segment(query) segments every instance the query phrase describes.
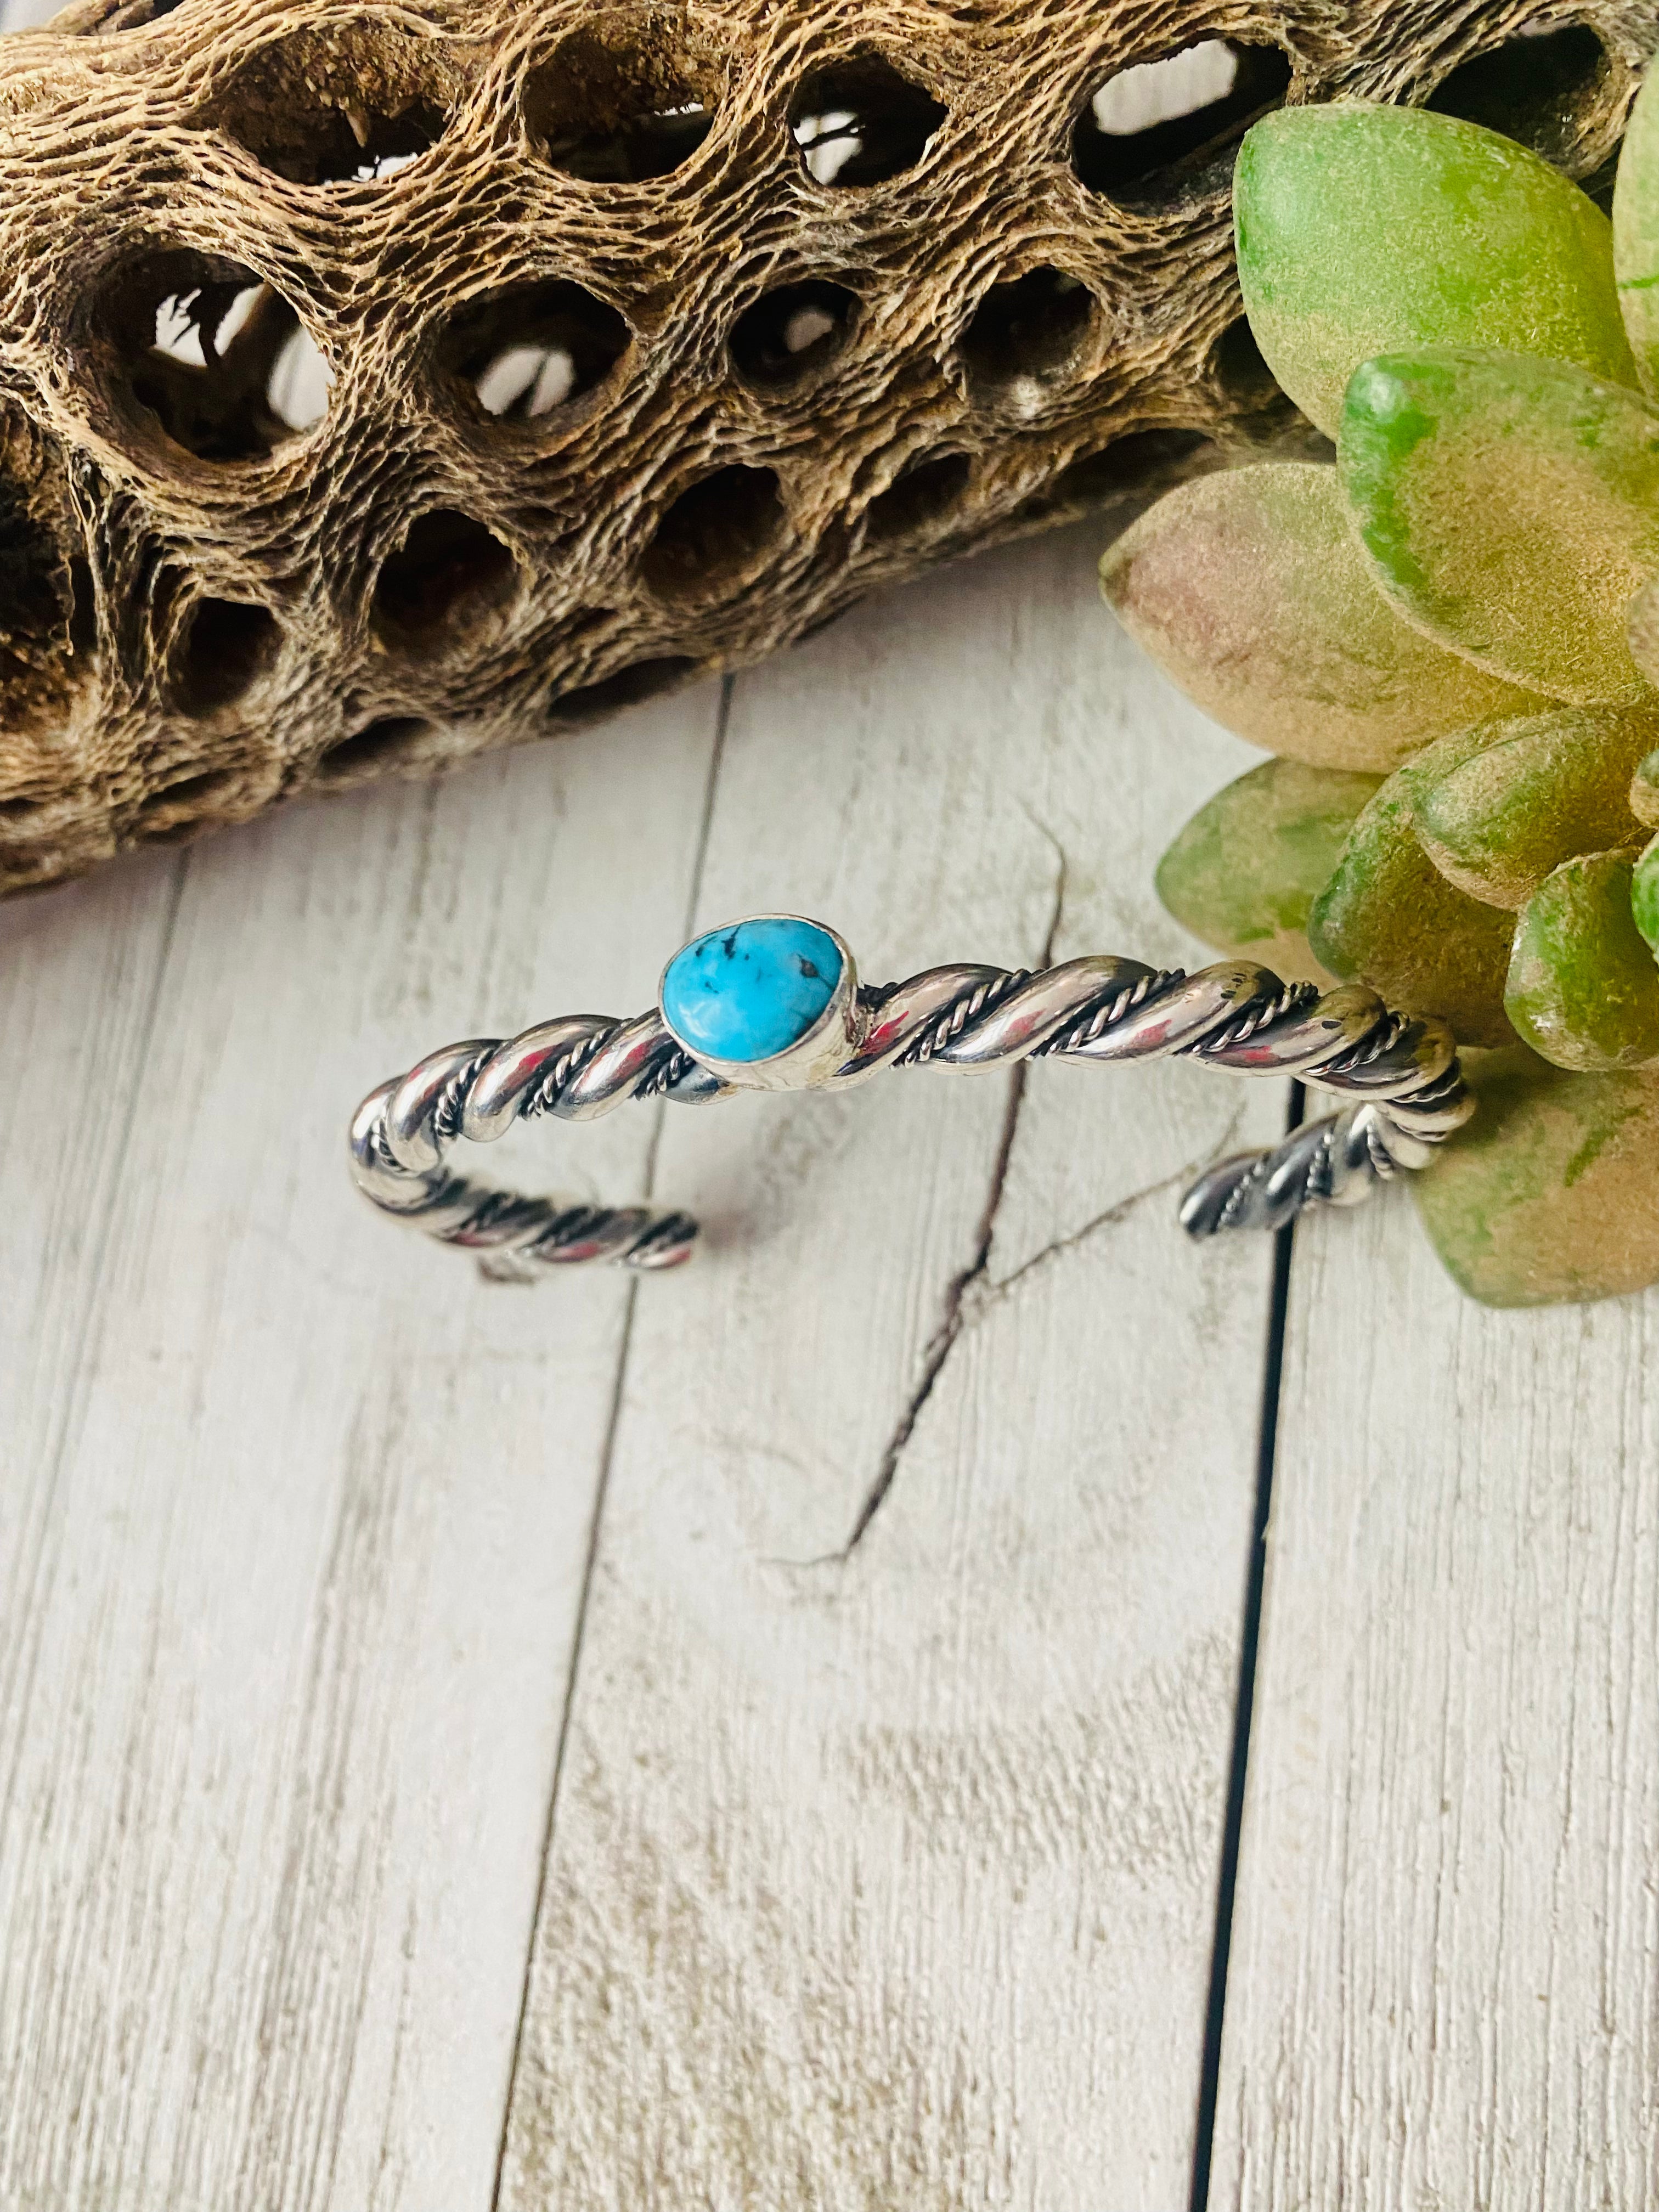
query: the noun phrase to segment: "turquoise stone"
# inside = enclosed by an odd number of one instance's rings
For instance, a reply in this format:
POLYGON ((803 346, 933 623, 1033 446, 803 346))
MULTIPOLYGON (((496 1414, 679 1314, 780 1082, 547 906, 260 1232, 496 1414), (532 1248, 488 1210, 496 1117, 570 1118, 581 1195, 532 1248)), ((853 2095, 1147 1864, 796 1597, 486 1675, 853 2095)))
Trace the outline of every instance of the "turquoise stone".
POLYGON ((662 985, 662 1014, 680 1041, 701 1059, 743 1063, 765 1060, 799 1042, 820 1018, 841 977, 842 956, 834 939, 811 922, 781 916, 748 920, 703 935, 684 947, 669 963, 662 985))

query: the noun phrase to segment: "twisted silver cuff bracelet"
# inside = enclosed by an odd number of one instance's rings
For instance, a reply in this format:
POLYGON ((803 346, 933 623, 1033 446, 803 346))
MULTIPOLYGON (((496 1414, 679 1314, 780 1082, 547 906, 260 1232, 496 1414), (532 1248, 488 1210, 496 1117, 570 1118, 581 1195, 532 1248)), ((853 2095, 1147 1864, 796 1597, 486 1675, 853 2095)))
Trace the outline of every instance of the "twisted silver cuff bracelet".
POLYGON ((836 933, 797 916, 758 916, 703 934, 678 953, 663 973, 658 1007, 631 1019, 569 1015, 505 1039, 471 1039, 441 1048, 367 1097, 350 1125, 350 1159, 356 1185, 379 1206, 482 1257, 489 1273, 526 1280, 544 1265, 609 1260, 654 1270, 689 1258, 698 1225, 685 1213, 515 1196, 449 1172, 444 1157, 457 1137, 488 1143, 522 1117, 586 1121, 632 1098, 696 1104, 755 1089, 844 1088, 892 1066, 987 1070, 1038 1058, 1103 1064, 1176 1054, 1243 1073, 1287 1077, 1353 1100, 1340 1113, 1301 1126, 1275 1149, 1237 1154, 1208 1169, 1183 1196, 1179 1220, 1194 1237, 1247 1225, 1277 1230, 1312 1201, 1351 1205, 1399 1170, 1418 1170, 1474 1110, 1444 1024, 1391 1012, 1369 988, 1288 984, 1258 965, 1228 962, 1189 975, 1108 955, 1073 959, 1035 973, 969 964, 933 967, 897 985, 861 985, 849 950, 836 933))

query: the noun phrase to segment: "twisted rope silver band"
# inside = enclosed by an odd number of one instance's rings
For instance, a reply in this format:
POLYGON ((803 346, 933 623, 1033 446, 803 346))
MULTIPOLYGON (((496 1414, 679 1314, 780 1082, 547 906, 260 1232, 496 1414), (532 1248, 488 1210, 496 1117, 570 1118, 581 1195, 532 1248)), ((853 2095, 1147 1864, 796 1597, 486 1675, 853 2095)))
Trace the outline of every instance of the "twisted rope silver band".
POLYGON ((676 1104, 708 1103, 744 1088, 845 1087, 887 1068, 930 1065, 981 1071, 1042 1058, 1107 1064, 1176 1054, 1244 1073, 1293 1078, 1354 1101, 1269 1151, 1238 1154, 1210 1168, 1184 1195, 1179 1218, 1195 1237, 1245 1226, 1278 1229, 1310 1203, 1353 1204, 1399 1170, 1418 1170, 1474 1110, 1445 1024, 1391 1012, 1369 988, 1291 985, 1252 963, 1220 963, 1190 975, 1109 955, 1074 959, 1036 973, 968 964, 932 968, 896 986, 859 986, 848 957, 829 1058, 821 1022, 807 1052, 776 1055, 769 1075, 697 1059, 654 1009, 628 1020, 574 1015, 539 1024, 508 1040, 471 1039, 441 1048, 368 1096, 350 1125, 351 1171, 368 1198, 442 1241, 478 1252, 491 1273, 529 1278, 538 1265, 613 1260, 642 1270, 669 1267, 690 1256, 697 1224, 685 1213, 521 1197, 479 1185, 446 1169, 444 1157, 455 1139, 491 1142, 520 1119, 592 1120, 629 1100, 661 1097, 676 1104))

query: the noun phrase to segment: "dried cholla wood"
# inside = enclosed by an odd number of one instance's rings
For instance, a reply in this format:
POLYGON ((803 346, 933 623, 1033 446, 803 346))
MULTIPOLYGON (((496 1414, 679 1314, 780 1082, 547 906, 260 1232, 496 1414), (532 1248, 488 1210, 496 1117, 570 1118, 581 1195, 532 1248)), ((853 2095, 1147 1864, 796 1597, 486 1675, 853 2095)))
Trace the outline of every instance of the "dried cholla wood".
POLYGON ((465 4, 331 6, 312 0, 82 0, 0 48, 0 888, 47 884, 132 842, 246 817, 291 791, 443 763, 580 722, 696 673, 744 665, 830 619, 878 581, 1094 508, 1125 513, 1178 473, 1301 434, 1239 322, 1227 200, 1231 150, 1249 115, 1283 99, 1432 98, 1524 136, 1581 177, 1606 170, 1659 21, 1656 0, 1013 0, 946 9, 929 0, 731 0, 723 7, 465 4), (1096 127, 1093 96, 1127 68, 1224 39, 1237 77, 1200 116, 1119 136, 1096 127))

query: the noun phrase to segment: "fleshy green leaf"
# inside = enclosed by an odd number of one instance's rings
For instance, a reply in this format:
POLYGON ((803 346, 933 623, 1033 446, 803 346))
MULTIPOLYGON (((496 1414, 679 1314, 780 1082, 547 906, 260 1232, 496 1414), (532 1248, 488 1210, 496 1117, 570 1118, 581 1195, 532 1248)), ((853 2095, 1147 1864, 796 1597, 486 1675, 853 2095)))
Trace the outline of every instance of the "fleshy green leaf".
POLYGON ((1502 1006, 1513 918, 1455 890, 1437 871, 1417 839, 1413 823, 1420 780, 1426 789, 1486 743, 1487 732, 1480 729, 1448 735, 1389 778, 1358 817, 1328 882, 1315 901, 1310 915, 1309 940, 1315 957, 1342 981, 1366 981, 1399 1010, 1445 1018, 1462 1042, 1482 1045, 1508 1044, 1513 1035, 1502 1006))
POLYGON ((1566 362, 1615 383, 1637 383, 1613 280, 1611 225, 1586 195, 1541 158, 1508 138, 1463 121, 1418 110, 1358 102, 1287 107, 1262 119, 1245 136, 1236 167, 1234 193, 1240 280, 1253 334, 1280 386, 1320 428, 1334 435, 1346 387, 1357 365, 1375 356, 1435 345, 1483 345, 1566 362))
POLYGON ((1510 355, 1446 349, 1366 362, 1349 384, 1339 438, 1339 471, 1380 586, 1408 619, 1502 677, 1576 704, 1629 704, 1650 695, 1626 641, 1626 616, 1635 593, 1659 568, 1659 412, 1632 393, 1564 366, 1510 355))
POLYGON ((1659 78, 1650 74, 1633 106, 1620 153, 1612 218, 1615 273, 1626 331, 1644 386, 1650 392, 1659 391, 1659 78))
POLYGON ((1492 742, 1424 793, 1416 809, 1417 836, 1441 873, 1462 891, 1489 903, 1517 910, 1553 871, 1571 858, 1628 843, 1639 833, 1630 800, 1633 772, 1659 735, 1659 705, 1647 712, 1559 708, 1506 724, 1492 742))
POLYGON ((1636 863, 1632 874, 1631 908, 1635 926, 1656 959, 1659 959, 1659 836, 1650 842, 1636 863))
POLYGON ((1413 1183, 1422 1218, 1443 1262, 1464 1291, 1491 1305, 1512 1308, 1637 1292, 1659 1278, 1659 1073, 1568 1075, 1517 1048, 1467 1060, 1465 1071, 1479 1101, 1477 1115, 1413 1183))
POLYGON ((1575 859, 1554 871, 1520 911, 1504 1000, 1511 1022, 1523 1041, 1554 1065, 1578 1072, 1635 1068, 1659 1060, 1659 969, 1632 917, 1632 856, 1614 851, 1575 859))
POLYGON ((1313 765, 1385 772, 1438 735, 1480 720, 1525 712, 1540 702, 1438 646, 1402 621, 1375 586, 1334 469, 1304 463, 1265 462, 1198 479, 1165 495, 1116 541, 1100 564, 1103 593, 1130 633, 1207 714, 1257 744, 1313 765))
POLYGON ((1217 794, 1187 823, 1158 864, 1157 887, 1165 907, 1187 927, 1216 950, 1258 962, 1290 980, 1327 981, 1327 973, 1310 955, 1305 932, 1313 900, 1332 873, 1352 823, 1382 781, 1376 775, 1320 769, 1280 758, 1253 769, 1217 794))

